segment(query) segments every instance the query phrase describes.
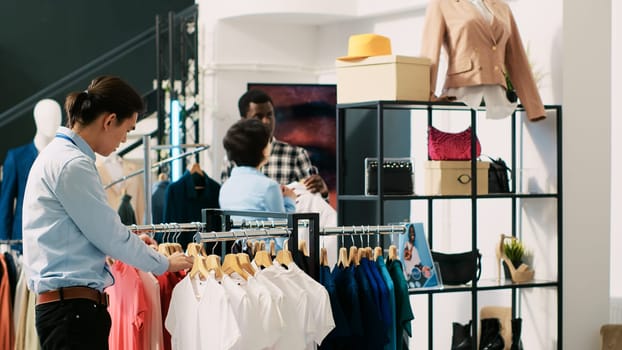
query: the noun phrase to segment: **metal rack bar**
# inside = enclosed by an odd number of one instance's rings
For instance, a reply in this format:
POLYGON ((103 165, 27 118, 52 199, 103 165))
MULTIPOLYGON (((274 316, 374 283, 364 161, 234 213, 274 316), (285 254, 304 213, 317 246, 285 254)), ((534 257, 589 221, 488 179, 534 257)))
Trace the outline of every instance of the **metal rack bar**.
POLYGON ((367 235, 372 234, 397 234, 404 233, 406 229, 406 225, 395 225, 375 226, 371 226, 368 225, 364 226, 351 226, 329 227, 325 228, 320 231, 320 236, 331 236, 350 235, 363 234, 367 235))
POLYGON ((23 240, 19 239, 10 239, 8 240, 0 240, 0 244, 22 244, 23 242, 23 240))
POLYGON ((265 229, 255 229, 241 230, 222 232, 218 232, 214 231, 210 232, 204 232, 198 233, 195 237, 197 243, 228 241, 234 241, 239 239, 256 238, 288 237, 291 233, 291 229, 287 228, 267 228, 265 229))

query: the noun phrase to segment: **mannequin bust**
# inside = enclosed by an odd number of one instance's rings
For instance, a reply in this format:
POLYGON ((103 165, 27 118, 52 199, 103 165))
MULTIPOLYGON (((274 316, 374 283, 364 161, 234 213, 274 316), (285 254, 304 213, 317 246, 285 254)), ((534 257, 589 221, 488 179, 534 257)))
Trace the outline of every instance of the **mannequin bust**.
MULTIPOLYGON (((0 239, 20 240, 22 236, 22 205, 24 192, 29 171, 38 153, 55 137, 55 133, 61 123, 62 115, 60 104, 51 99, 43 99, 35 105, 33 112, 36 129, 36 133, 32 142, 9 150, 3 163, 2 189, 0 193, 0 239)), ((14 247, 19 250, 20 246, 14 247)))
POLYGON ((36 104, 33 112, 36 128, 36 133, 33 141, 36 148, 39 152, 54 138, 57 130, 61 123, 62 114, 60 105, 55 101, 51 99, 43 99, 36 104))

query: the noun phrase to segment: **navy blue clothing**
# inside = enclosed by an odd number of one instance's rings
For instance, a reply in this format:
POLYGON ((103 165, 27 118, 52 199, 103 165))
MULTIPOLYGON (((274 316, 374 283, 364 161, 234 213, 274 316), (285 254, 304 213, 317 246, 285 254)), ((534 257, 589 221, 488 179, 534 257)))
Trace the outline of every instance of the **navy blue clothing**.
MULTIPOLYGON (((219 196, 220 185, 206 175, 204 188, 200 189, 195 189, 195 184, 192 176, 189 171, 185 171, 182 177, 168 186, 166 192, 166 198, 164 210, 164 221, 168 223, 181 223, 200 222, 202 219, 202 209, 211 208, 219 208, 218 200, 219 196)), ((193 242, 193 238, 191 234, 181 234, 177 240, 182 246, 184 250, 189 242, 193 242)), ((163 237, 156 235, 157 239, 163 237)))
POLYGON ((167 181, 160 181, 153 184, 151 196, 152 196, 152 223, 157 224, 164 223, 164 210, 166 199, 166 190, 171 181, 165 180, 167 181))
POLYGON ((382 349, 389 341, 387 334, 387 328, 382 319, 373 294, 371 288, 370 283, 361 265, 355 269, 355 277, 359 291, 360 310, 362 317, 364 331, 362 349, 377 350, 382 349))
POLYGON ((335 327, 324 339, 319 349, 324 350, 334 350, 341 349, 349 344, 349 339, 351 335, 348 322, 340 303, 336 285, 333 277, 328 266, 320 266, 320 282, 326 289, 329 295, 333 317, 335 323, 335 327))
POLYGON ((360 307, 359 290, 355 278, 355 267, 353 266, 346 268, 337 264, 333 269, 332 275, 334 279, 338 297, 343 311, 348 323, 350 332, 349 342, 336 349, 362 349, 364 345, 364 330, 362 317, 360 307))
POLYGON ((408 291, 408 284, 405 278, 401 261, 397 260, 386 260, 387 269, 393 281, 395 290, 395 297, 396 309, 395 320, 396 324, 397 350, 408 349, 408 338, 412 336, 411 322, 414 318, 408 291))
POLYGON ((370 269, 369 260, 365 258, 362 258, 359 263, 359 268, 363 270, 370 286, 373 297, 374 303, 381 318, 386 325, 386 321, 382 314, 383 312, 381 308, 381 293, 380 288, 370 269))
POLYGON ((120 217, 121 221, 124 225, 133 225, 137 223, 135 212, 132 206, 130 201, 132 197, 128 194, 124 194, 120 205, 117 211, 120 217))
POLYGON ((380 273, 380 272, 376 263, 368 259, 364 259, 367 264, 372 277, 375 281, 379 291, 379 307, 381 312, 381 316, 386 326, 390 328, 392 315, 390 304, 389 293, 386 283, 380 273))
POLYGON ((12 239, 17 240, 22 239, 22 208, 27 178, 33 163, 38 154, 35 144, 31 143, 8 150, 2 169, 3 175, 2 188, 0 192, 0 239, 12 239))

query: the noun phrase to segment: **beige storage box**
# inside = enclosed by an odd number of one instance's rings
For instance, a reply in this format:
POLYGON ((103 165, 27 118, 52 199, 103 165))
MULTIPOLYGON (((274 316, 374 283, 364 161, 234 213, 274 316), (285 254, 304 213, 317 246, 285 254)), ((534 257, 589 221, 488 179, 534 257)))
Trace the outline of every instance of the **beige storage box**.
MULTIPOLYGON (((426 161, 425 168, 425 195, 471 195, 471 161, 426 161)), ((488 194, 488 174, 489 162, 477 161, 477 194, 488 194)))
POLYGON ((375 56, 356 61, 336 61, 337 87, 337 103, 349 103, 379 100, 403 100, 428 101, 430 94, 429 84, 430 80, 430 60, 425 58, 391 55, 375 56))

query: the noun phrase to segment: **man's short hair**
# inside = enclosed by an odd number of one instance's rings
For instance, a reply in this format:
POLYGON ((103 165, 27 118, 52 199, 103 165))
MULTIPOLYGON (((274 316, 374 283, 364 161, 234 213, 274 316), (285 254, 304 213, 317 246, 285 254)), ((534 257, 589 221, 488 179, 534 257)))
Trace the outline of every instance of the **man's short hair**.
POLYGON ((238 166, 246 166, 257 167, 263 161, 264 157, 263 151, 270 141, 271 137, 271 132, 268 127, 259 120, 255 119, 241 119, 230 127, 223 139, 223 145, 226 151, 228 159, 234 162, 238 166))
POLYGON ((247 114, 249 109, 250 103, 254 103, 259 104, 269 102, 274 106, 274 104, 271 98, 268 94, 261 90, 257 89, 253 89, 248 91, 241 96, 238 102, 238 106, 241 118, 245 118, 247 114))

